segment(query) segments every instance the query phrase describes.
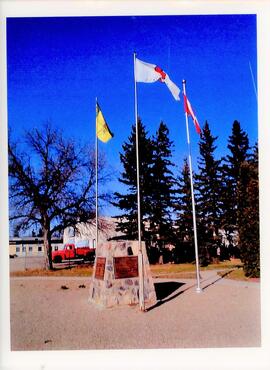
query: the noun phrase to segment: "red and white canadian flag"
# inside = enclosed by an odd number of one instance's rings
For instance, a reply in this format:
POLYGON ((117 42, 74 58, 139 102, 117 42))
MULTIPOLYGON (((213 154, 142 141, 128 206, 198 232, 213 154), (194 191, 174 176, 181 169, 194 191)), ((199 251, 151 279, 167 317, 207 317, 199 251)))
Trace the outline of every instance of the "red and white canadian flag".
POLYGON ((190 103, 185 94, 183 94, 184 96, 184 107, 185 113, 186 113, 192 117, 196 130, 197 133, 200 134, 201 134, 201 129, 199 123, 192 107, 190 103))
POLYGON ((136 58, 135 63, 135 78, 136 82, 140 82, 151 83, 158 81, 158 80, 164 83, 165 83, 175 99, 176 100, 180 100, 179 93, 180 95, 180 90, 177 85, 172 82, 168 75, 161 68, 156 65, 144 62, 136 58))

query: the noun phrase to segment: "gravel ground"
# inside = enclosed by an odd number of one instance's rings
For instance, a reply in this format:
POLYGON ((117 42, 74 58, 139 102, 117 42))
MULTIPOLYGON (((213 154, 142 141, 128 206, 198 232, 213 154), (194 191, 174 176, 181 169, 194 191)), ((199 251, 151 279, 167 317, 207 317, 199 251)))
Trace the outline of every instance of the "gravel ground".
POLYGON ((174 280, 154 279, 155 285, 162 301, 144 313, 140 312, 137 307, 119 307, 111 309, 103 309, 88 302, 89 288, 89 278, 45 277, 17 278, 11 278, 10 282, 11 294, 11 350, 51 350, 100 349, 181 348, 254 347, 260 346, 260 283, 238 282, 219 278, 214 271, 203 272, 203 293, 195 293, 195 280, 174 280), (60 289, 64 285, 69 289, 60 289))

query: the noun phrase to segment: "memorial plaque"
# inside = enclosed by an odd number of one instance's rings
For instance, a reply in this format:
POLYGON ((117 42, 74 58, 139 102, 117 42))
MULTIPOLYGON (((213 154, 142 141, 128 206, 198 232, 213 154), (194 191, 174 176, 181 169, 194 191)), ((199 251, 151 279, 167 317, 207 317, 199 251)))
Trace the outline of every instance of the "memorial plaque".
POLYGON ((129 256, 125 257, 114 257, 114 267, 115 279, 129 278, 138 277, 138 257, 136 256, 129 256))
POLYGON ((97 257, 96 262, 95 278, 98 279, 102 280, 104 279, 104 275, 105 269, 106 258, 102 257, 97 257))

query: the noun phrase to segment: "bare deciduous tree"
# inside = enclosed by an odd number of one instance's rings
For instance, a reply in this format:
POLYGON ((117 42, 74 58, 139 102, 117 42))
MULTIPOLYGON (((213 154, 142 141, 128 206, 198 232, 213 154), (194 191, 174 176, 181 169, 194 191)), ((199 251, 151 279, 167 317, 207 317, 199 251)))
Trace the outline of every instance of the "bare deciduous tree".
MULTIPOLYGON (((28 229, 34 226, 41 226, 43 231, 45 252, 46 252, 46 269, 53 269, 52 258, 51 238, 54 233, 63 231, 68 226, 76 227, 77 222, 90 222, 95 220, 95 172, 94 151, 77 144, 71 140, 66 140, 60 131, 54 129, 50 123, 46 123, 41 129, 33 129, 25 134, 26 141, 23 150, 19 151, 18 145, 9 138, 9 175, 10 205, 10 220, 15 220, 21 229, 28 229)), ((99 184, 107 180, 103 170, 104 166, 104 160, 99 160, 99 184)), ((101 199, 106 200, 107 195, 100 195, 101 199)))

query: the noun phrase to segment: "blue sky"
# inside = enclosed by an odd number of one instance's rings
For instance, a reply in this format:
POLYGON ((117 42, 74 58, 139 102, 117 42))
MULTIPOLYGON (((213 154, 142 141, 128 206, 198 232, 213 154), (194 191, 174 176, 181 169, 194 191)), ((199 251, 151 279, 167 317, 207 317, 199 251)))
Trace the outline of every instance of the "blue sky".
MULTIPOLYGON (((95 98, 98 97, 104 116, 115 136, 108 144, 99 144, 117 174, 121 169, 119 152, 123 143, 129 135, 134 121, 134 91, 133 54, 135 50, 140 60, 159 65, 182 90, 182 79, 186 79, 187 96, 196 112, 201 127, 207 119, 214 136, 218 135, 216 157, 227 154, 227 142, 234 119, 239 120, 243 128, 248 134, 252 146, 257 140, 258 135, 257 114, 257 103, 250 70, 251 66, 257 87, 256 15, 194 15, 189 16, 89 17, 42 18, 8 18, 7 23, 8 121, 9 125, 18 137, 27 129, 40 126, 44 121, 50 120, 56 126, 63 129, 66 136, 74 137, 81 141, 94 143, 95 127, 95 98)), ((138 83, 138 99, 139 113, 150 134, 154 134, 162 119, 170 129, 170 138, 175 142, 173 161, 181 167, 184 157, 188 154, 182 98, 180 102, 175 101, 165 84, 158 82, 152 84, 138 83)), ((190 128, 194 169, 198 156, 198 136, 190 120, 190 128)), ((110 186, 118 186, 115 180, 110 186)))

